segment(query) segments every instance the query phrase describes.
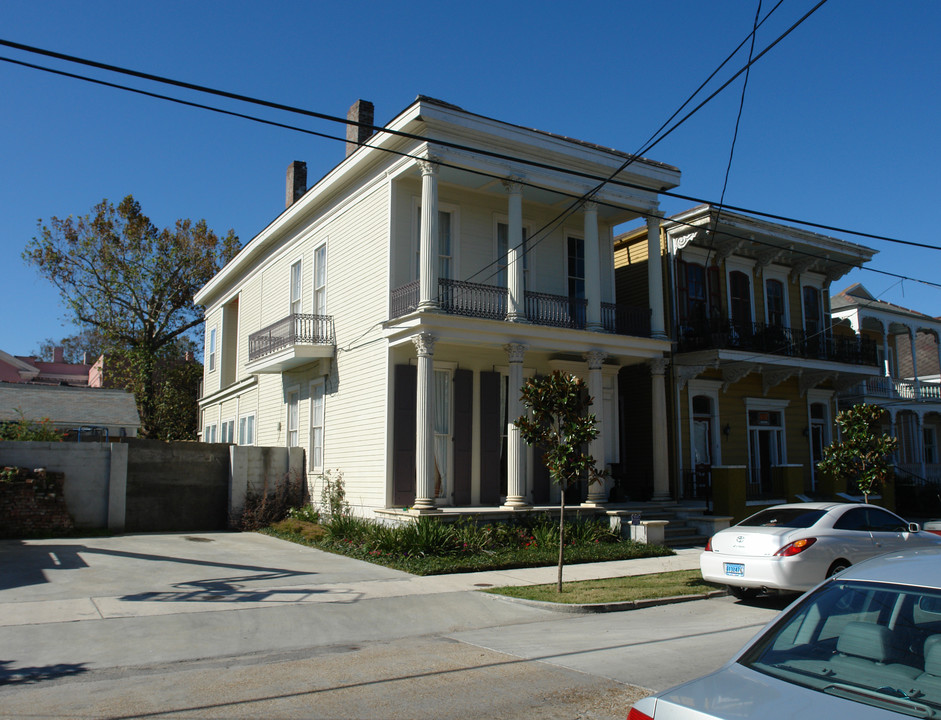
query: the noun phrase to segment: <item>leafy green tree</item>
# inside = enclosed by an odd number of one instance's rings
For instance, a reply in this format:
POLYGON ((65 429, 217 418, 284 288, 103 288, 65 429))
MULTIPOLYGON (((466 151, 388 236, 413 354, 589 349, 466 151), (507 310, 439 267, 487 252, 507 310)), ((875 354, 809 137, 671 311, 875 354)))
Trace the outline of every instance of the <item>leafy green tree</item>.
POLYGON ((883 410, 880 406, 868 404, 858 404, 837 414, 836 422, 841 432, 841 439, 834 442, 823 450, 824 459, 816 465, 820 471, 847 482, 848 487, 854 484, 863 495, 867 504, 869 496, 891 479, 895 471, 888 458, 897 448, 898 440, 881 432, 879 425, 883 410))
POLYGON ((64 433, 56 429, 49 418, 43 418, 39 420, 29 420, 18 407, 15 412, 20 417, 16 420, 0 422, 0 440, 52 442, 61 442, 64 438, 64 433))
POLYGON ((130 377, 128 387, 134 391, 142 421, 142 435, 160 438, 158 402, 158 367, 162 354, 203 322, 202 309, 193 303, 194 293, 207 282, 239 251, 239 241, 232 230, 220 237, 203 221, 178 220, 173 228, 158 229, 142 211, 139 203, 130 194, 116 206, 105 199, 94 207, 92 214, 81 217, 51 218, 48 224, 39 223, 39 234, 28 243, 22 257, 59 289, 62 299, 78 326, 97 329, 112 347, 122 349, 130 377))
POLYGON ((600 481, 602 475, 595 469, 595 460, 583 451, 584 446, 598 436, 594 415, 587 412, 592 403, 584 382, 576 376, 562 371, 555 371, 549 375, 528 380, 521 389, 521 400, 530 413, 519 417, 514 423, 519 427, 522 438, 529 444, 543 446, 546 450, 543 458, 552 479, 560 488, 559 545, 557 590, 561 593, 564 556, 564 514, 566 489, 587 476, 590 483, 600 481))

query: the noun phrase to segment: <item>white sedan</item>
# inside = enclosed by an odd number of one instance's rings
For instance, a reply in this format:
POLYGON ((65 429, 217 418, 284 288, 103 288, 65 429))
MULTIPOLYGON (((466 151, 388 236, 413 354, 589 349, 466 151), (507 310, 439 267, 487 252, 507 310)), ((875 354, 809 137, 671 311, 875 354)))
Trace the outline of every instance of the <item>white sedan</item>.
POLYGON ((911 548, 941 545, 941 536, 922 530, 883 508, 874 505, 846 503, 802 503, 780 505, 759 512, 736 525, 716 533, 709 541, 700 558, 702 576, 706 581, 727 585, 731 593, 739 599, 749 599, 763 590, 805 591, 831 575, 863 560, 883 553, 911 548))

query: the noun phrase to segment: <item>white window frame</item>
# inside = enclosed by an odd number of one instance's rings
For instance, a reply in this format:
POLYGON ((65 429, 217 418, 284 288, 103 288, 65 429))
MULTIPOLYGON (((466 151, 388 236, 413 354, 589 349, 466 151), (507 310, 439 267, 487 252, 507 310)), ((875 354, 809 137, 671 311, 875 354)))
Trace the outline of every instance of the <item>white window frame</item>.
MULTIPOLYGON (((784 399, 754 398, 747 396, 744 400, 746 411, 745 415, 747 439, 748 461, 747 482, 751 483, 751 472, 755 466, 752 454, 751 432, 753 428, 750 422, 750 411, 781 412, 780 437, 780 456, 775 463, 779 466, 787 464, 787 424, 786 409, 791 401, 784 399)), ((760 425, 754 427, 760 430, 760 425)))
MULTIPOLYGON (((460 255, 460 206, 438 201, 438 213, 445 212, 451 214, 451 248, 450 263, 451 271, 450 275, 452 279, 461 279, 459 259, 460 255)), ((414 262, 411 268, 412 280, 419 280, 420 258, 420 239, 421 201, 419 197, 413 197, 412 228, 412 255, 414 262)), ((436 268, 440 262, 440 253, 435 253, 436 268)), ((433 291, 437 295, 437 287, 433 291)))
POLYGON ((756 322, 755 299, 755 261, 737 257, 731 257, 726 259, 725 266, 727 318, 732 321, 732 305, 731 284, 730 277, 733 272, 737 271, 742 272, 748 276, 749 280, 749 293, 750 315, 752 323, 756 322))
POLYGON ((693 406, 693 397, 698 396, 704 396, 710 399, 712 407, 712 435, 710 439, 713 465, 718 466, 722 465, 721 452, 721 443, 719 437, 721 424, 719 398, 722 381, 701 379, 692 379, 687 382, 687 391, 689 446, 689 469, 695 469, 695 450, 693 440, 693 423, 694 419, 693 406))
POLYGON ((216 433, 217 427, 216 423, 206 424, 204 430, 204 442, 211 443, 216 443, 216 433))
POLYGON ((300 425, 300 386, 294 386, 286 390, 285 415, 285 440, 287 448, 294 447, 299 447, 300 439, 299 431, 300 425), (293 407, 293 418, 294 426, 292 430, 292 405, 293 407), (297 399, 292 402, 292 395, 297 399), (292 445, 292 432, 294 436, 292 445))
POLYGON ((807 441, 811 467, 812 487, 816 488, 817 482, 817 473, 816 464, 824 459, 813 456, 813 428, 815 424, 823 425, 825 434, 823 439, 825 448, 833 439, 833 399, 835 392, 831 390, 808 389, 806 395, 808 437, 807 441), (815 404, 823 404, 826 409, 826 416, 822 422, 814 420, 811 413, 811 407, 815 404))
POLYGON ((289 314, 299 314, 303 312, 303 259, 300 258, 291 263, 289 271, 289 314), (295 281, 295 267, 297 270, 297 277, 295 281))
POLYGON ((787 270, 769 267, 764 269, 762 276, 762 289, 764 300, 764 318, 766 325, 770 326, 770 322, 768 306, 767 285, 767 280, 777 280, 783 285, 784 327, 792 328, 790 315, 789 296, 788 288, 789 286, 787 270))
POLYGON ((312 313, 315 315, 327 315, 327 287, 328 255, 327 240, 325 239, 315 247, 313 253, 313 277, 312 281, 313 289, 313 302, 312 313), (322 275, 322 284, 318 285, 319 275, 322 275))
POLYGON ((800 297, 801 319, 800 328, 806 332, 806 318, 804 300, 804 287, 812 287, 818 291, 819 305, 819 317, 818 319, 821 324, 822 334, 823 337, 830 337, 831 325, 827 312, 828 300, 828 296, 826 295, 825 278, 811 273, 806 273, 801 275, 799 284, 800 288, 800 297))
POLYGON ((325 402, 326 396, 324 379, 320 378, 309 383, 309 401, 310 405, 309 412, 310 425, 309 452, 309 468, 311 472, 322 473, 324 466, 323 454, 324 450, 325 426, 325 402), (320 461, 318 465, 316 455, 315 430, 320 429, 320 461), (320 417, 317 416, 315 403, 319 395, 320 402, 320 417))
POLYGON ((234 444, 235 422, 234 418, 229 418, 229 419, 222 421, 220 431, 220 442, 230 444, 234 444))
POLYGON ((217 327, 212 327, 209 332, 208 347, 208 372, 214 372, 216 368, 216 357, 217 335, 217 327))
POLYGON ((244 414, 239 417, 238 438, 238 445, 243 446, 253 446, 255 443, 255 413, 244 414))

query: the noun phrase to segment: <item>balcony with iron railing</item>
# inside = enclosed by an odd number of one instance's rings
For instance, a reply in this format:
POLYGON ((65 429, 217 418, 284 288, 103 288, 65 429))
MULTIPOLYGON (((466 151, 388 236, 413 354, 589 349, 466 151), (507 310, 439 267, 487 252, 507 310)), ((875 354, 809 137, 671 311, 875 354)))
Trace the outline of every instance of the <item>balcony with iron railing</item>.
POLYGON ((293 313, 249 336, 248 371, 255 373, 277 373, 292 369, 324 357, 333 357, 335 346, 334 324, 332 316, 293 313))
MULTIPOLYGON (((437 304, 441 311, 449 314, 503 321, 507 318, 508 290, 504 287, 439 278, 437 304)), ((586 329, 588 300, 537 292, 527 291, 525 295, 524 308, 525 317, 531 324, 572 329, 586 329)), ((611 303, 601 303, 601 323, 604 330, 613 334, 650 337, 650 309, 633 307, 611 303)), ((415 281, 392 291, 390 298, 390 317, 394 319, 415 311, 419 303, 419 282, 415 281)))
POLYGON ((706 350, 740 350, 754 353, 831 361, 855 365, 877 366, 877 345, 866 337, 825 336, 818 333, 808 334, 802 329, 759 323, 738 323, 727 320, 712 320, 696 323, 683 323, 677 327, 678 351, 682 353, 706 350))

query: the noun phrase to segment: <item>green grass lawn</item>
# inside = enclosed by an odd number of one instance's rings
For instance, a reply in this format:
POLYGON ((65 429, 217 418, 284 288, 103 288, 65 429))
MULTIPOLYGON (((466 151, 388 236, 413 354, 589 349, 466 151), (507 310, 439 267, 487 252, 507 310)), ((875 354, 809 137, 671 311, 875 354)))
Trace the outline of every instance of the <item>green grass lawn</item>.
POLYGON ((721 587, 703 581, 699 570, 684 570, 643 575, 563 583, 563 593, 557 592, 557 584, 501 587, 489 589, 484 592, 532 600, 570 604, 599 604, 654 599, 677 596, 709 593, 721 587))

